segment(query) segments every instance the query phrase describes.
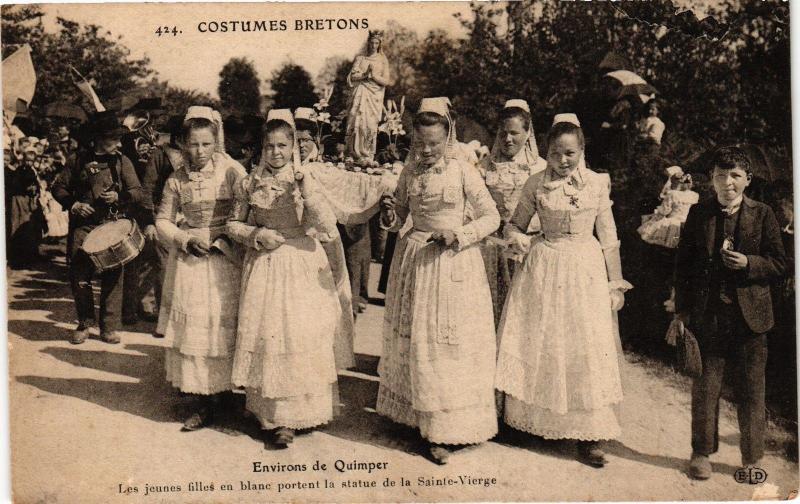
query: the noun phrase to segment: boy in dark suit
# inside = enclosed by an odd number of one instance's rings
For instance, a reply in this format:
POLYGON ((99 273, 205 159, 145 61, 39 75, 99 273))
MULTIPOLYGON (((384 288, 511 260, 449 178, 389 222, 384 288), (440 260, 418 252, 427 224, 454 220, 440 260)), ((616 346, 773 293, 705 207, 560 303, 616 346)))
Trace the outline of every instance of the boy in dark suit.
POLYGON ((736 377, 737 414, 741 437, 740 444, 743 467, 756 465, 764 452, 765 406, 765 368, 767 357, 767 333, 774 325, 770 284, 785 273, 785 256, 778 225, 773 212, 768 206, 744 196, 744 191, 752 179, 751 163, 745 153, 737 147, 721 147, 711 158, 712 180, 716 197, 692 206, 681 236, 676 262, 676 318, 693 331, 699 343, 703 367, 702 375, 694 380, 692 391, 692 455, 689 474, 695 479, 709 479, 712 470, 708 455, 718 450, 719 401, 726 364, 736 377))

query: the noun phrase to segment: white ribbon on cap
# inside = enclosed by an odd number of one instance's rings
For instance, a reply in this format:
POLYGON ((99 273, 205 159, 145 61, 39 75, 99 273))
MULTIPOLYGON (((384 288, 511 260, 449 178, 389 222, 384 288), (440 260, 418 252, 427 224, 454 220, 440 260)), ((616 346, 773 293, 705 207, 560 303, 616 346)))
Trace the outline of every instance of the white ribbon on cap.
POLYGON ((572 113, 561 113, 555 115, 553 121, 552 125, 563 122, 574 124, 576 126, 581 127, 581 124, 576 114, 572 113))
POLYGON ((222 118, 219 112, 208 106, 190 106, 188 109, 183 121, 184 123, 192 119, 200 118, 209 120, 216 125, 217 129, 216 145, 215 150, 218 152, 225 153, 225 148, 224 135, 222 118))

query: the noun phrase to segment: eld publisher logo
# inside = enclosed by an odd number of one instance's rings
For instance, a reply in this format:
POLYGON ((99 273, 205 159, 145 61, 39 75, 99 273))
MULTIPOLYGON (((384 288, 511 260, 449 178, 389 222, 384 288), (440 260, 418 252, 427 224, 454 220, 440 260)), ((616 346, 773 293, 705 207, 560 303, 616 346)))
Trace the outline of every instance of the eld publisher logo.
POLYGON ((753 485, 763 483, 767 480, 767 474, 765 470, 755 467, 743 467, 734 472, 734 479, 739 483, 745 483, 753 485))

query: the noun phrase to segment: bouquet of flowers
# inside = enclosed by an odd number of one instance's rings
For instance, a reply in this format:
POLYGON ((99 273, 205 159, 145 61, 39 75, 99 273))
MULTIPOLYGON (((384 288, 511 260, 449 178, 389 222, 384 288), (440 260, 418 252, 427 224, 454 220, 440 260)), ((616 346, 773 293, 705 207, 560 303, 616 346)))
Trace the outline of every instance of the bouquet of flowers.
POLYGON ((389 137, 390 145, 396 145, 399 137, 406 134, 402 123, 402 119, 405 109, 404 103, 406 98, 403 96, 401 99, 399 108, 394 100, 388 100, 383 110, 383 121, 379 126, 379 131, 386 133, 389 137))
POLYGON ((329 105, 329 101, 333 93, 334 87, 332 86, 323 91, 323 97, 316 103, 313 106, 316 113, 316 119, 318 126, 317 139, 317 145, 322 145, 323 140, 332 133, 337 131, 338 128, 335 128, 331 120, 331 115, 328 109, 329 105), (323 135, 324 125, 328 125, 329 131, 327 135, 323 135))

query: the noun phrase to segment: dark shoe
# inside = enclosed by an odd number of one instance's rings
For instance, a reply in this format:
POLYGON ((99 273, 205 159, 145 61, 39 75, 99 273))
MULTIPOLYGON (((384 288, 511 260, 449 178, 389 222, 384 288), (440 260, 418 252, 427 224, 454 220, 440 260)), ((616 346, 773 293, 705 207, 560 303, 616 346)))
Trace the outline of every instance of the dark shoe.
POLYGON ((70 343, 75 345, 84 343, 89 337, 89 325, 79 324, 78 328, 76 328, 72 335, 70 339, 70 343))
POLYGON ((100 338, 103 342, 110 344, 116 344, 120 343, 121 339, 119 335, 116 331, 101 331, 100 338))
POLYGON ((689 470, 689 475, 694 479, 701 480, 705 480, 709 479, 712 473, 712 468, 709 457, 701 454, 693 453, 691 458, 689 470))
POLYGON ((274 435, 274 439, 273 441, 275 445, 281 448, 287 448, 289 444, 293 443, 294 435, 294 430, 284 427, 282 427, 275 430, 274 435))
POLYGON ((578 441, 578 452, 580 460, 588 465, 597 468, 601 468, 605 466, 607 462, 604 452, 600 448, 600 444, 596 441, 578 441))
POLYGON ((433 461, 439 465, 443 465, 447 464, 452 453, 446 446, 439 444, 431 444, 429 451, 433 461))
POLYGON ((164 334, 162 334, 157 332, 153 332, 155 333, 152 333, 152 337, 159 339, 160 339, 164 338, 164 334))
POLYGON ((206 406, 203 406, 189 417, 184 423, 181 430, 185 432, 198 430, 206 426, 211 422, 212 416, 212 410, 206 406))

